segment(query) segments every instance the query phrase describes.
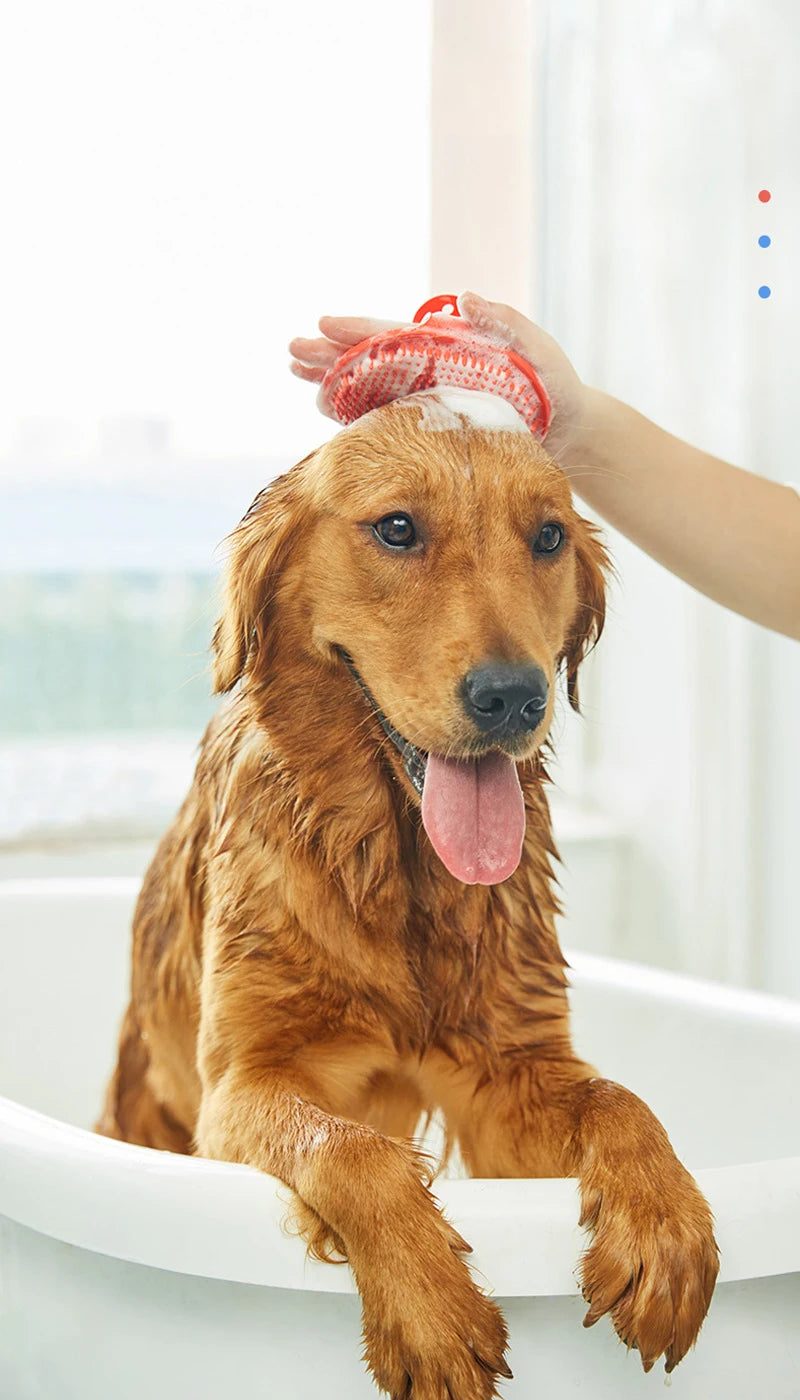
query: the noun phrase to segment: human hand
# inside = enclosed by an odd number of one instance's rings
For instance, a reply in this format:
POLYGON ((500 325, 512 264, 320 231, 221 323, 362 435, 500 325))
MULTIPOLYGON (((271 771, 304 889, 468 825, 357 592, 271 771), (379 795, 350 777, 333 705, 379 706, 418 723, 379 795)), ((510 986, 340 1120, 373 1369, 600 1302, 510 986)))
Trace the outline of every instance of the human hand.
MULTIPOLYGON (((327 372, 344 352, 353 346, 384 331, 400 328, 408 323, 359 317, 349 318, 323 316, 318 323, 322 336, 314 339, 296 338, 290 342, 289 349, 294 358, 289 367, 297 377, 312 383, 321 384, 327 372)), ((318 405, 322 413, 330 417, 335 417, 332 407, 326 400, 318 399, 318 405)))
MULTIPOLYGON (((472 292, 464 292, 456 299, 462 319, 490 337, 501 340, 528 360, 543 380, 552 402, 553 416, 547 438, 547 450, 565 467, 581 458, 585 445, 589 410, 589 391, 556 341, 528 318, 507 305, 489 302, 472 292)), ((288 347, 294 358, 290 367, 295 376, 320 385, 326 372, 348 348, 384 330, 395 329, 407 323, 366 318, 346 318, 325 316, 319 320, 321 336, 315 339, 295 338, 288 347)), ((333 417, 328 406, 321 402, 322 411, 333 417)))

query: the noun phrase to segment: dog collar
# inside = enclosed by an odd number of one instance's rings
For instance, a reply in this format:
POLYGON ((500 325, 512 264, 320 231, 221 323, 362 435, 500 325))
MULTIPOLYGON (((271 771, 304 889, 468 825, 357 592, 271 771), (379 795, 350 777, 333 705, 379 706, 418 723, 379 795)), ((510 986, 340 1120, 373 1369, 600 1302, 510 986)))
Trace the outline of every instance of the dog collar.
POLYGON ((391 724, 383 713, 355 667, 351 657, 342 647, 336 647, 352 675, 370 704, 387 735, 392 741, 404 760, 405 771, 416 791, 421 797, 423 790, 426 762, 425 754, 403 737, 391 724))

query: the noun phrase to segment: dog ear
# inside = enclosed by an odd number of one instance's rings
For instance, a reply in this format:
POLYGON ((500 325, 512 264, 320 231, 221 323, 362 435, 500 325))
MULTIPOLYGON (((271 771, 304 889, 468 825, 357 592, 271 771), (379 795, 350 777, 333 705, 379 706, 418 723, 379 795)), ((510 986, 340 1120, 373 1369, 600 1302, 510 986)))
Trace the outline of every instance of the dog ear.
POLYGON ((601 637, 605 620, 605 593, 607 576, 612 572, 610 558, 601 540, 599 528, 584 519, 577 549, 577 569, 576 588, 578 603, 560 659, 565 665, 569 703, 574 710, 579 711, 578 671, 582 662, 601 637))
POLYGON ((213 684, 215 693, 225 693, 233 687, 264 648, 282 572, 306 525, 308 513, 304 508, 304 468, 315 454, 313 453, 258 493, 236 530, 228 538, 230 547, 223 593, 223 611, 213 634, 213 684))

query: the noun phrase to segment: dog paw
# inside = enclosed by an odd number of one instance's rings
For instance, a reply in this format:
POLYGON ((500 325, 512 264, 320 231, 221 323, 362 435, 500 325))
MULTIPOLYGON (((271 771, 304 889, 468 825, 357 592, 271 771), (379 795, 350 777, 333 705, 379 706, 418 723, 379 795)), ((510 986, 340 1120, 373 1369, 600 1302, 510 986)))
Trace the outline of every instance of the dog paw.
POLYGON ((384 1273, 380 1281, 359 1281, 364 1303, 364 1359, 379 1387, 395 1400, 491 1400, 498 1395, 496 1384, 500 1377, 513 1377, 504 1357, 509 1335, 498 1307, 477 1288, 465 1263, 453 1252, 467 1245, 453 1232, 455 1239, 448 1239, 449 1247, 399 1261, 389 1276, 384 1273))
POLYGON ((719 1267, 718 1249, 714 1238, 711 1211, 690 1175, 676 1160, 670 1166, 667 1182, 651 1182, 649 1189, 627 1194, 617 1182, 606 1181, 584 1189, 581 1222, 592 1230, 592 1243, 582 1259, 580 1273, 583 1296, 590 1306, 583 1325, 589 1328, 608 1312, 616 1332, 628 1348, 638 1350, 646 1373, 663 1354, 667 1373, 673 1370, 695 1342, 709 1307, 719 1267))

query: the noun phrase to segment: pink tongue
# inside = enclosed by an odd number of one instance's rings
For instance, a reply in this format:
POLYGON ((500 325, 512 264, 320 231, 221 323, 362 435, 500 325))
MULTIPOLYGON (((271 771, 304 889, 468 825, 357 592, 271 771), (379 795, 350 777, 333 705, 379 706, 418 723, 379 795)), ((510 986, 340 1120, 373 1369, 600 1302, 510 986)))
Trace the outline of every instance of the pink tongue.
POLYGON ((466 884, 496 884, 508 878, 519 864, 525 830, 524 799, 513 759, 499 753, 490 753, 479 760, 452 760, 428 754, 422 798, 422 818, 425 829, 437 854, 451 874, 466 884))

